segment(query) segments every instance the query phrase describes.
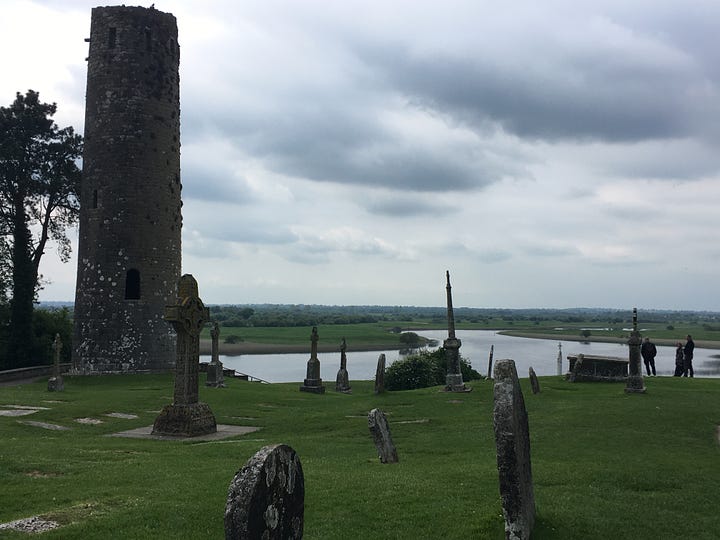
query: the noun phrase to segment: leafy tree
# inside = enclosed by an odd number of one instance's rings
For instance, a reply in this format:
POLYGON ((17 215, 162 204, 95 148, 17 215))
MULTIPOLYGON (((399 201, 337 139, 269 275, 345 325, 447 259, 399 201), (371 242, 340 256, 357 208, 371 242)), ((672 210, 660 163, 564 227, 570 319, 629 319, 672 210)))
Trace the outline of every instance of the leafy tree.
POLYGON ((66 262, 69 258, 71 247, 65 230, 76 222, 79 210, 80 171, 76 163, 82 152, 82 138, 70 127, 60 129, 51 118, 56 113, 56 104, 41 103, 37 92, 29 90, 25 95, 17 93, 15 101, 8 107, 0 107, 0 252, 10 256, 0 260, 0 287, 3 283, 2 276, 9 277, 9 287, 11 291, 9 333, 6 356, 0 362, 5 367, 19 367, 32 364, 35 338, 33 330, 33 303, 40 284, 39 266, 49 240, 55 241, 61 261, 66 262))

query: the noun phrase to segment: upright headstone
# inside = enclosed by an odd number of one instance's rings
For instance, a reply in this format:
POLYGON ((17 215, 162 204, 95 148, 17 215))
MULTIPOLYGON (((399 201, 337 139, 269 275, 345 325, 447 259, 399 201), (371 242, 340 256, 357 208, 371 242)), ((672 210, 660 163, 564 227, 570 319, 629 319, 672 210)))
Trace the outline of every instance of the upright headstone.
POLYGON ((281 444, 263 447, 237 472, 229 487, 224 516, 225 540, 250 539, 275 539, 282 540, 302 538, 304 522, 304 475, 298 455, 291 447, 281 444))
POLYGON ((467 388, 463 382, 462 374, 460 364, 460 359, 459 350, 461 346, 461 340, 457 339, 455 333, 455 326, 449 271, 446 271, 447 285, 446 284, 447 306, 448 338, 442 343, 445 350, 447 364, 446 383, 445 391, 454 392, 468 392, 473 388, 467 388))
POLYGON ((53 375, 48 381, 47 389, 51 392, 57 392, 64 391, 64 382, 62 377, 60 374, 60 355, 63 343, 58 332, 52 346, 54 353, 53 375))
POLYGON ((489 356, 488 364, 487 379, 492 379, 493 360, 494 352, 494 345, 491 345, 489 356))
POLYGON ((533 394, 536 394, 540 393, 540 387, 538 379, 533 367, 529 367, 529 377, 533 394))
POLYGON ((347 363, 346 352, 347 346, 345 338, 343 336, 340 348, 341 353, 340 366, 336 379, 336 391, 346 393, 351 391, 351 388, 349 384, 349 376, 347 370, 347 363))
POLYGON ((317 327, 313 327, 311 334, 311 356, 307 363, 306 377, 303 384, 300 388, 300 391, 315 393, 324 393, 325 391, 320 374, 320 363, 317 357, 317 345, 319 338, 317 330, 317 327))
POLYGON ((224 381, 223 366, 219 359, 219 326, 217 322, 213 322, 210 334, 211 334, 211 361, 207 368, 206 386, 214 387, 218 388, 225 387, 224 381))
POLYGON ((560 341, 558 344, 557 366, 557 374, 558 376, 562 376, 562 344, 560 341))
POLYGON ((398 462, 397 450, 392 439, 388 423, 385 414, 380 410, 376 408, 370 411, 368 415, 368 425, 376 447, 380 461, 383 463, 394 463, 398 462))
POLYGON ((500 492, 505 522, 506 540, 529 540, 534 524, 535 516, 534 489, 532 480, 530 442, 528 418, 523 396, 520 386, 514 360, 500 360, 496 365, 494 375, 494 405, 493 418, 497 452, 497 460, 500 492))
POLYGON ((197 282, 191 274, 185 274, 179 280, 177 304, 165 308, 165 320, 171 323, 177 334, 177 353, 173 404, 164 407, 156 419, 153 426, 152 434, 189 437, 217 432, 215 417, 208 405, 199 401, 198 391, 199 357, 199 336, 204 325, 209 318, 209 311, 199 297, 197 282))
POLYGON ((642 372, 641 355, 641 344, 642 342, 640 334, 637 328, 637 308, 633 308, 633 329, 628 341, 629 351, 629 360, 627 384, 625 390, 626 393, 646 393, 642 372))
POLYGON ((379 355, 376 369, 374 389, 374 393, 377 394, 383 393, 385 390, 384 380, 386 360, 385 353, 379 355))

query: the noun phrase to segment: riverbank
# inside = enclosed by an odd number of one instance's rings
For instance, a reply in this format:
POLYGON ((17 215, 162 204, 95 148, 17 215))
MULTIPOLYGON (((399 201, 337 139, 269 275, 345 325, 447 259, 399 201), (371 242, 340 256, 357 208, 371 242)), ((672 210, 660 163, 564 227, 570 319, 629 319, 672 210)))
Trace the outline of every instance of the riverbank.
MULTIPOLYGON (((516 337, 551 340, 558 341, 566 341, 598 343, 610 343, 627 344, 628 338, 623 338, 607 336, 592 336, 588 339, 575 335, 545 333, 525 332, 508 330, 497 331, 499 334, 516 337)), ((700 340, 695 340, 695 347, 710 349, 720 349, 720 341, 700 340)), ((685 343, 685 337, 675 339, 651 339, 654 344, 660 346, 675 346, 678 341, 685 343)))
MULTIPOLYGON (((285 354, 310 352, 310 342, 291 344, 278 344, 244 341, 236 343, 219 342, 219 355, 235 356, 249 354, 285 354)), ((508 330, 497 330, 498 334, 515 337, 560 341, 610 343, 627 344, 627 338, 623 338, 607 336, 591 336, 590 340, 577 335, 527 332, 508 330)), ((365 343, 354 345, 348 343, 347 352, 370 351, 401 350, 401 347, 393 347, 385 343, 365 343)), ((720 341, 695 340, 696 347, 710 349, 720 349, 720 341)), ((318 343, 318 352, 339 352, 339 343, 318 343)), ((211 339, 200 339, 200 354, 207 355, 211 354, 211 339)), ((675 346, 678 340, 668 339, 653 339, 653 343, 659 346, 675 346)), ((684 343, 684 338, 679 340, 684 343)))
MULTIPOLYGON (((286 344, 261 343, 248 341, 244 341, 236 343, 226 343, 220 342, 218 345, 219 355, 234 356, 249 354, 273 354, 310 353, 310 343, 286 344)), ((348 343, 347 352, 372 351, 400 350, 400 347, 395 348, 385 343, 366 343, 359 346, 353 346, 348 343)), ((318 343, 318 352, 340 352, 339 343, 318 343)), ((211 339, 200 339, 200 354, 205 355, 211 355, 211 339)))

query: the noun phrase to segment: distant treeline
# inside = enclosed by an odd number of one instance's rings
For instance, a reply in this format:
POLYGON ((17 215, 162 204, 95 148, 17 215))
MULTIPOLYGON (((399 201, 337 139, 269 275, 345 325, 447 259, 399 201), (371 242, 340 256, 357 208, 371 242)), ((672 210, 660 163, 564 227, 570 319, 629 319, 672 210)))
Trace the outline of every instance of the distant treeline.
MULTIPOLYGON (((210 305, 211 319, 227 327, 282 327, 385 322, 390 321, 420 322, 436 324, 444 324, 447 314, 445 307, 395 306, 339 306, 284 304, 243 304, 239 305, 210 305)), ((512 309, 459 307, 454 309, 455 323, 488 324, 499 321, 510 323, 553 321, 563 323, 580 323, 584 322, 622 324, 632 322, 632 310, 592 308, 547 309, 512 309)), ((691 322, 720 321, 720 313, 664 310, 639 310, 639 317, 643 323, 660 323, 667 324, 681 320, 691 322)))

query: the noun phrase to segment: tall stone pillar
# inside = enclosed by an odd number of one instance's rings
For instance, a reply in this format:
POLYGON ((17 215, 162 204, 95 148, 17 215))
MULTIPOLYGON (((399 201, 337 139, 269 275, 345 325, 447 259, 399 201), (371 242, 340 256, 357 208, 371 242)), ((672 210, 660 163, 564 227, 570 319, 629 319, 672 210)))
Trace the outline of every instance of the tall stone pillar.
POLYGON ((625 390, 626 393, 646 393, 642 372, 641 359, 641 337, 637 327, 637 308, 633 308, 633 329, 630 337, 628 341, 629 351, 629 368, 627 383, 625 390))
POLYGON ((303 384, 300 388, 300 391, 314 393, 324 393, 325 389, 320 374, 320 363, 317 354, 317 345, 319 338, 317 330, 317 327, 313 327, 311 334, 311 356, 307 363, 306 377, 303 384))
POLYGON ((175 16, 152 8, 114 6, 93 8, 89 44, 83 163, 76 294, 74 310, 73 366, 76 373, 131 372, 156 372, 171 369, 175 359, 175 335, 163 318, 163 308, 174 300, 181 267, 181 224, 179 65, 178 31, 175 16))
POLYGON ((446 288, 447 296, 448 337, 443 343, 446 355, 447 366, 446 383, 445 391, 454 392, 466 392, 472 390, 464 385, 460 364, 460 357, 459 350, 461 346, 461 340, 457 339, 455 333, 455 327, 449 271, 446 272, 447 282, 446 288))

